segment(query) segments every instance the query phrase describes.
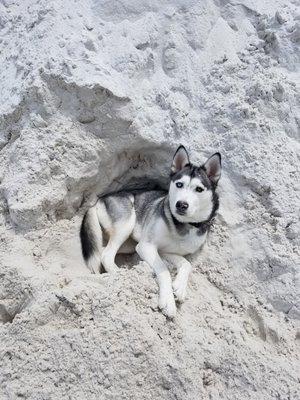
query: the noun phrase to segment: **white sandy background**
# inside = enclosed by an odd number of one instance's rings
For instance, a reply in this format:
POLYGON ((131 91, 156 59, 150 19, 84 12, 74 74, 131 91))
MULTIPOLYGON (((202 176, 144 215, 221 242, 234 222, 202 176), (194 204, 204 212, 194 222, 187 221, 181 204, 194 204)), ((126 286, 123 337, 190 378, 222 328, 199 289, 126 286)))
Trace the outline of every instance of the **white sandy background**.
POLYGON ((0 0, 0 372, 0 399, 69 400, 162 399, 295 400, 300 398, 299 367, 300 316, 299 225, 299 136, 300 11, 296 1, 277 0, 203 1, 181 0, 142 1, 0 0), (220 185, 221 209, 204 251, 192 257, 194 268, 190 281, 188 299, 181 307, 174 321, 169 321, 157 310, 157 287, 150 268, 135 257, 118 260, 123 266, 117 275, 91 275, 83 264, 78 234, 83 213, 95 199, 95 194, 117 187, 132 176, 147 174, 161 178, 167 176, 173 152, 180 143, 186 145, 194 162, 202 162, 216 150, 223 155, 223 175, 220 185))

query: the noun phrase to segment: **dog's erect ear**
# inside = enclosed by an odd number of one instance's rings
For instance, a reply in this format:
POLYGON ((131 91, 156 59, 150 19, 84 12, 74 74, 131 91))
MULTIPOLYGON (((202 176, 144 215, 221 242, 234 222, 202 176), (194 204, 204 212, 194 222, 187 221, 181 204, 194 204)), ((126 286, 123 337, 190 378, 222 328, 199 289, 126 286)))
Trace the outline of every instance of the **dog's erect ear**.
POLYGON ((221 174, 221 154, 219 153, 215 153, 207 160, 203 166, 209 179, 215 184, 217 184, 220 178, 221 174))
POLYGON ((179 171, 184 168, 184 167, 190 163, 188 154, 184 146, 182 145, 180 146, 179 146, 174 156, 171 168, 171 172, 174 173, 178 172, 179 171))

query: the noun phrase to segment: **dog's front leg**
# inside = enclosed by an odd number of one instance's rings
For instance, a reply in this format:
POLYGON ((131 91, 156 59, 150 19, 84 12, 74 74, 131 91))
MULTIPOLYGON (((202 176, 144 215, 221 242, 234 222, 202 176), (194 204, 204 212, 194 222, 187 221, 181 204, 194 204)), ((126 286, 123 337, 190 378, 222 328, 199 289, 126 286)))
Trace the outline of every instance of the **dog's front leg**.
POLYGON ((172 282, 171 277, 169 271, 167 267, 162 260, 158 253, 156 246, 150 243, 146 242, 141 242, 136 246, 136 250, 142 260, 146 261, 153 269, 156 275, 158 283, 159 289, 159 307, 162 311, 167 317, 171 318, 175 317, 176 313, 176 306, 172 288, 172 282))
POLYGON ((167 254, 163 256, 167 261, 176 266, 178 272, 176 277, 173 283, 173 287, 176 298, 179 302, 183 302, 185 300, 187 288, 188 283, 189 275, 192 269, 191 263, 182 256, 171 254, 167 254))

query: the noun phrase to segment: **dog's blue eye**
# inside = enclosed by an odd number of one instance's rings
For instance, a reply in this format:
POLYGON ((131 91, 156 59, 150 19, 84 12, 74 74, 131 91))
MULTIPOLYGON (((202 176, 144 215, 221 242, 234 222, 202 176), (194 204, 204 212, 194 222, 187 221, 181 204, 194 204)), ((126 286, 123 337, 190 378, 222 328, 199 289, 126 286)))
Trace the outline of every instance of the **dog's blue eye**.
POLYGON ((203 188, 201 187, 196 187, 196 191, 199 192, 203 192, 203 188))
POLYGON ((183 183, 181 182, 177 182, 176 185, 178 188, 182 188, 183 187, 183 183))

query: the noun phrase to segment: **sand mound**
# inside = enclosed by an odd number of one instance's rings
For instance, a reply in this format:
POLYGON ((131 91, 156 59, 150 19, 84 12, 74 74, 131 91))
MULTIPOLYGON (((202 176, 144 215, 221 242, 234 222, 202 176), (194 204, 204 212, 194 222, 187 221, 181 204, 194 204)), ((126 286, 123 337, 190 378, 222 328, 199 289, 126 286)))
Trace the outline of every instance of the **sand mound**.
POLYGON ((158 1, 119 0, 56 1, 2 0, 0 4, 0 92, 0 236, 0 395, 1 399, 220 399, 300 399, 298 374, 300 333, 299 216, 299 120, 300 12, 296 1, 158 1), (222 152, 224 173, 220 185, 221 207, 217 222, 203 251, 191 258, 194 266, 187 300, 181 307, 175 320, 169 322, 157 309, 157 287, 150 268, 136 257, 118 260, 123 266, 117 275, 90 275, 82 260, 78 235, 82 215, 98 193, 117 188, 134 177, 146 175, 162 179, 167 176, 173 152, 180 143, 186 145, 194 162, 202 162, 214 151, 222 152))

